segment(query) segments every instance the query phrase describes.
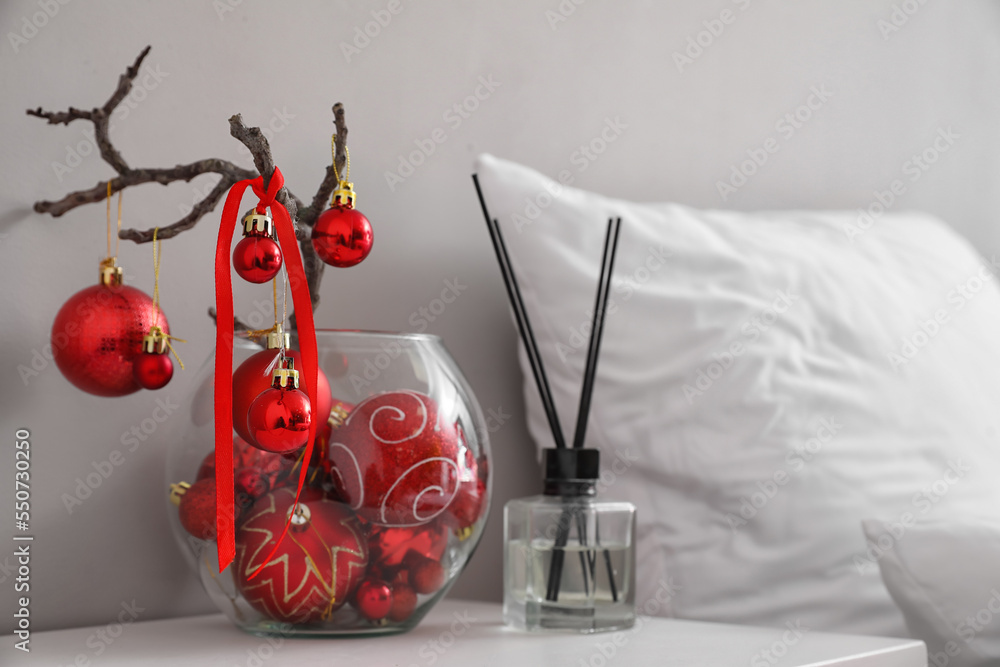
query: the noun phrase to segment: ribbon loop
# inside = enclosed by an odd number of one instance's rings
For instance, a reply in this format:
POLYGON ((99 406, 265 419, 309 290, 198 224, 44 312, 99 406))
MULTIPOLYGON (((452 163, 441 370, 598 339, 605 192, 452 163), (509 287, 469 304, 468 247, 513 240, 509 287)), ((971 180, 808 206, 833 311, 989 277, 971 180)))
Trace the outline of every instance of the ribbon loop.
MULTIPOLYGON (((236 182, 230 190, 224 208, 217 242, 215 271, 217 324, 214 397, 215 417, 216 506, 216 526, 219 569, 224 570, 235 558, 235 502, 233 444, 232 390, 234 319, 230 250, 239 215, 240 204, 246 188, 250 187, 259 200, 256 208, 261 214, 270 206, 275 220, 278 241, 283 253, 296 314, 305 390, 312 405, 317 405, 318 354, 310 294, 292 220, 286 208, 274 199, 285 182, 281 173, 276 166, 267 188, 263 187, 263 177, 236 182)), ((305 461, 311 461, 318 419, 314 418, 309 429, 309 435, 303 455, 305 461)), ((296 503, 305 484, 306 470, 304 466, 299 473, 296 503)), ((288 530, 288 521, 285 528, 262 567, 267 564, 288 530)))
POLYGON ((250 181, 250 187, 259 200, 256 208, 257 212, 262 214, 266 212, 266 208, 274 205, 277 194, 284 185, 284 179, 282 174, 276 165, 265 191, 263 184, 263 176, 259 177, 250 181))

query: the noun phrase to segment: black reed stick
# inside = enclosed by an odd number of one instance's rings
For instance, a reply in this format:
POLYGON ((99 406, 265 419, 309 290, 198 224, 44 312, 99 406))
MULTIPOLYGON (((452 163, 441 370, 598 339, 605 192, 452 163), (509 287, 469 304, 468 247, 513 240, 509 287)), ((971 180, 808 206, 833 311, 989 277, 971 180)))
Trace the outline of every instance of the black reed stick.
MULTIPOLYGON (((579 449, 584 442, 595 378, 600 346, 606 314, 606 310, 621 224, 621 217, 609 220, 604 243, 592 324, 590 335, 573 447, 579 449)), ((553 602, 558 600, 564 557, 564 548, 569 538, 569 515, 575 511, 567 508, 560 520, 550 563, 546 599, 553 602)), ((583 570, 585 593, 588 586, 588 569, 596 593, 596 579, 593 566, 596 560, 596 554, 584 555, 581 550, 581 566, 583 570)), ((618 598, 609 550, 604 549, 604 558, 614 601, 618 598)), ((585 523, 582 516, 577 514, 578 542, 584 547, 587 543, 585 523)), ((599 535, 595 535, 595 543, 599 543, 599 535)))
POLYGON ((573 443, 573 448, 582 448, 585 439, 594 384, 608 301, 610 293, 610 287, 621 224, 621 217, 614 220, 609 219, 605 240, 591 331, 573 443))
POLYGON ((565 448, 566 444, 539 351, 521 295, 497 220, 490 217, 477 175, 472 177, 500 267, 509 299, 521 337, 524 343, 539 394, 557 447, 565 448))

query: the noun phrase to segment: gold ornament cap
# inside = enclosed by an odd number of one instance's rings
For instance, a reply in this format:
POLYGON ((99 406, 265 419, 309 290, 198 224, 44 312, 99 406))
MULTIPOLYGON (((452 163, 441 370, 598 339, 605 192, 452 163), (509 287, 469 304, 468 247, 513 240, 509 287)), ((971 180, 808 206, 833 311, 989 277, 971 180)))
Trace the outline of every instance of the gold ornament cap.
POLYGON ((275 329, 267 332, 266 349, 288 349, 290 346, 290 333, 283 331, 280 325, 275 329))
POLYGON ((117 265, 115 258, 109 258, 104 260, 100 263, 99 276, 99 284, 110 287, 115 287, 123 285, 123 268, 117 265))
POLYGON ((286 357, 282 356, 278 361, 278 365, 272 372, 272 387, 278 389, 299 388, 299 372, 294 369, 294 360, 290 357, 286 357))
POLYGON ((261 214, 257 212, 256 208, 253 208, 243 216, 244 236, 273 236, 273 221, 271 216, 266 213, 261 214))
POLYGON ((343 206, 349 208, 355 208, 356 193, 353 188, 353 183, 345 181, 341 181, 337 189, 333 193, 331 202, 331 206, 343 206))
POLYGON ((168 346, 168 339, 159 327, 153 327, 148 334, 143 337, 142 346, 142 353, 162 354, 166 353, 168 346))
POLYGON ((169 496, 170 500, 175 506, 179 506, 182 496, 190 489, 191 485, 188 483, 183 481, 178 483, 172 484, 170 486, 169 496))

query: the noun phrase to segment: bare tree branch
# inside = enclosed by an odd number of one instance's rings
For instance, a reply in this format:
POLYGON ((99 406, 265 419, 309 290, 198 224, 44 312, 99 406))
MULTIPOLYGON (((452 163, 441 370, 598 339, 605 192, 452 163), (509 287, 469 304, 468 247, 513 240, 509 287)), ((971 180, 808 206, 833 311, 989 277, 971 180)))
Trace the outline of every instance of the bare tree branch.
MULTIPOLYGON (((34 211, 58 217, 82 205, 103 202, 107 196, 109 183, 112 193, 146 183, 168 184, 181 181, 188 182, 202 174, 217 174, 221 177, 212 190, 193 207, 190 212, 171 224, 158 226, 157 239, 168 239, 192 228, 200 219, 213 210, 231 187, 238 181, 255 178, 257 174, 226 160, 210 158, 168 168, 131 168, 109 139, 110 119, 114 111, 129 94, 143 62, 152 47, 147 46, 120 77, 116 89, 103 106, 87 110, 72 107, 62 112, 45 111, 41 107, 27 110, 27 114, 47 120, 48 124, 65 125, 77 120, 93 122, 95 129, 95 139, 102 157, 117 173, 116 177, 100 182, 91 188, 72 192, 55 201, 39 201, 34 204, 34 211)), ((327 167, 325 176, 308 207, 285 186, 276 194, 276 200, 285 206, 294 222, 305 269, 313 310, 319 305, 320 287, 325 265, 316 254, 311 243, 311 228, 328 203, 332 193, 338 184, 337 174, 345 176, 347 130, 342 103, 336 103, 333 108, 336 136, 335 165, 327 167)), ((237 114, 229 119, 230 133, 250 150, 257 172, 262 174, 265 188, 273 175, 275 166, 269 143, 259 128, 246 126, 241 116, 237 114)), ((154 227, 145 230, 125 229, 119 232, 120 238, 140 243, 152 242, 154 227)), ((247 326, 237 322, 236 330, 246 330, 247 326)))

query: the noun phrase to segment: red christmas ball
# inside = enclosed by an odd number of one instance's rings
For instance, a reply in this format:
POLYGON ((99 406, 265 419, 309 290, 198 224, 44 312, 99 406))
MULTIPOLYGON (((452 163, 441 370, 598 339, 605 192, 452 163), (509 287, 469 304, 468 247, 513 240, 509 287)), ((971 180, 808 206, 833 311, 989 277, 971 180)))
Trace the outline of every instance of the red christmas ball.
POLYGON ((399 622, 404 621, 411 616, 417 605, 417 596, 415 591, 409 586, 405 584, 393 584, 392 589, 392 604, 388 616, 392 621, 399 622))
POLYGON ((342 606, 363 578, 368 561, 366 541, 355 514, 345 505, 326 499, 316 491, 305 491, 299 505, 301 509, 287 535, 270 561, 253 580, 249 578, 264 562, 281 533, 294 504, 295 489, 283 488, 264 496, 255 504, 250 514, 238 528, 236 538, 235 576, 238 589, 251 606, 274 620, 295 623, 309 623, 327 619, 332 611, 342 606))
POLYGON ((250 497, 252 500, 256 500, 268 492, 270 488, 270 483, 268 478, 264 473, 257 469, 253 468, 243 468, 236 471, 235 476, 235 485, 237 493, 243 493, 250 497))
POLYGON ((259 235, 246 236, 237 243, 233 253, 233 265, 238 275, 249 282, 258 284, 268 282, 276 276, 282 267, 282 255, 280 247, 276 241, 269 236, 259 235))
POLYGON ((354 597, 354 603, 360 614, 369 620, 376 621, 383 619, 389 614, 393 603, 393 591, 386 582, 376 579, 365 579, 359 585, 354 597))
POLYGON ((459 491, 459 429, 455 423, 439 415, 437 404, 429 397, 416 391, 393 391, 371 397, 358 404, 349 414, 344 424, 333 432, 328 449, 332 481, 339 494, 367 521, 386 526, 410 526, 425 523, 442 513, 459 491))
POLYGON ((308 441, 310 426, 312 422, 312 412, 308 396, 304 392, 294 388, 276 388, 272 387, 261 393, 251 405, 247 417, 247 423, 250 434, 250 443, 266 451, 276 453, 287 453, 303 447, 308 441))
POLYGON ((205 540, 214 539, 216 534, 216 484, 214 479, 204 479, 196 481, 180 498, 179 511, 179 520, 186 531, 195 537, 205 540))
POLYGON ((145 293, 129 286, 97 284, 79 291, 66 302, 56 316, 51 332, 52 354, 57 366, 65 377, 78 388, 91 394, 110 397, 127 395, 141 389, 133 374, 133 361, 141 351, 143 337, 155 323, 166 333, 170 333, 166 317, 145 293))
POLYGON ((413 588, 417 593, 426 594, 430 594, 435 592, 443 586, 445 581, 445 571, 442 565, 437 561, 428 559, 424 559, 412 568, 410 577, 413 588))
MULTIPOLYGON (((295 460, 287 460, 284 456, 264 451, 250 445, 242 438, 234 437, 233 448, 234 470, 239 471, 245 469, 252 470, 260 474, 266 482, 269 489, 274 489, 288 482, 295 460)), ((207 454, 203 460, 197 473, 196 479, 215 478, 215 455, 214 451, 207 454)), ((292 481, 298 481, 296 476, 292 481)))
POLYGON ((441 559, 447 547, 448 535, 446 528, 439 522, 430 522, 419 526, 398 528, 381 526, 374 526, 369 537, 369 549, 371 562, 384 569, 400 566, 412 552, 423 558, 437 560, 441 559))
MULTIPOLYGON (((233 394, 233 427, 242 439, 252 443, 252 438, 247 423, 250 406, 261 393, 271 387, 272 377, 266 371, 280 352, 276 348, 257 352, 240 364, 234 373, 232 382, 233 394)), ((329 382, 322 369, 317 368, 317 404, 312 411, 315 417, 325 422, 329 415, 333 403, 333 399, 329 382)), ((303 367, 301 355, 298 350, 286 350, 285 354, 294 360, 295 368, 301 371, 303 367)), ((300 389, 304 389, 304 376, 300 374, 300 389)))
POLYGON ((353 266, 364 260, 371 251, 373 243, 373 231, 370 223, 366 217, 354 208, 342 205, 336 205, 323 212, 316 221, 312 233, 312 243, 317 254, 325 262, 333 266, 344 268, 353 266))
POLYGON ((173 364, 168 353, 160 353, 140 352, 133 361, 133 375, 136 382, 140 387, 151 390, 160 389, 169 382, 173 374, 173 364))
POLYGON ((465 530, 475 524, 483 514, 486 506, 486 475, 481 470, 470 449, 466 447, 464 451, 464 465, 460 471, 460 483, 458 492, 444 515, 446 522, 460 532, 465 530))

